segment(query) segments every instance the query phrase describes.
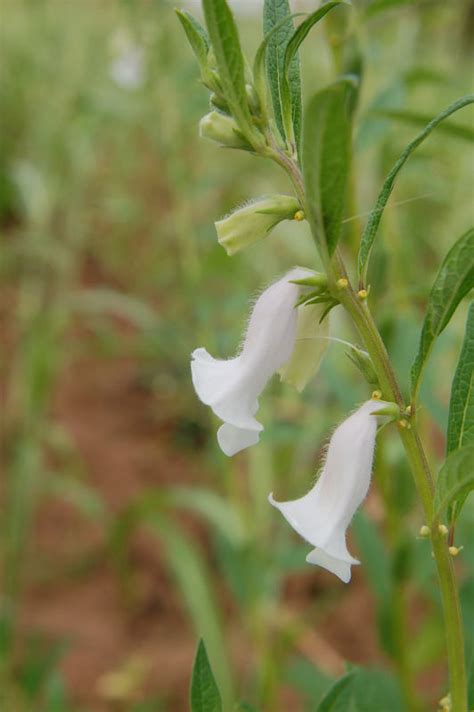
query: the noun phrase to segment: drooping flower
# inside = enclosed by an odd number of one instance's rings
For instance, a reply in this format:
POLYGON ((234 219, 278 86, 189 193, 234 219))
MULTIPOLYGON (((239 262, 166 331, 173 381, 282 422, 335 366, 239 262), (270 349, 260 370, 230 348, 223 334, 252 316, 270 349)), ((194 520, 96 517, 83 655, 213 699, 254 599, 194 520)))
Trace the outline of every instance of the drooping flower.
POLYGON ((224 421, 218 432, 218 442, 224 453, 230 456, 258 442, 263 426, 255 417, 258 410, 258 399, 271 376, 284 366, 290 359, 294 350, 299 310, 310 307, 294 308, 303 287, 292 282, 312 274, 308 269, 295 268, 271 285, 262 293, 254 305, 241 351, 236 357, 228 360, 216 360, 203 348, 196 349, 192 354, 191 369, 194 388, 201 401, 210 406, 216 415, 224 421))
POLYGON ((337 427, 330 440, 321 474, 312 489, 304 497, 291 501, 277 502, 270 493, 269 500, 272 505, 279 509, 290 524, 300 535, 315 548, 307 555, 307 561, 327 569, 347 583, 351 577, 351 566, 361 563, 348 552, 346 544, 346 530, 350 523, 355 512, 366 497, 370 484, 377 425, 377 418, 374 414, 388 404, 378 400, 369 400, 337 427))
POLYGON ((295 219, 299 221, 304 219, 304 215, 296 198, 289 195, 272 195, 257 199, 233 211, 230 215, 215 223, 219 243, 225 248, 227 254, 231 256, 243 248, 267 236, 272 229, 283 220, 295 219))
POLYGON ((297 325, 294 348, 290 359, 279 371, 282 382, 293 385, 300 393, 318 370, 329 344, 329 318, 324 319, 320 324, 321 317, 326 309, 326 304, 316 304, 308 305, 302 304, 297 309, 297 325))

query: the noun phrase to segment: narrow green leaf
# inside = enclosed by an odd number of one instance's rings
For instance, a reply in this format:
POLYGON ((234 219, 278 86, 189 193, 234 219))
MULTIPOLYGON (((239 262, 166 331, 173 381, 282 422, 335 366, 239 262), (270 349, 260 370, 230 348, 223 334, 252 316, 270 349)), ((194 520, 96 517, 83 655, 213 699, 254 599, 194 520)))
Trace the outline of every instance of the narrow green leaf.
POLYGON ((284 94, 285 64, 285 53, 288 42, 294 31, 294 26, 290 14, 288 0, 264 0, 263 21, 264 33, 266 34, 279 27, 270 37, 266 52, 266 63, 267 77, 276 124, 283 138, 287 138, 284 125, 284 115, 290 116, 295 129, 295 136, 299 133, 301 125, 301 85, 299 57, 295 55, 287 68, 289 87, 284 94), (285 22, 281 21, 287 18, 285 22))
POLYGON ((474 102, 474 93, 459 99, 437 115, 407 146, 389 173, 378 196, 375 206, 369 216, 361 241, 358 258, 358 264, 359 276, 365 281, 371 251, 382 216, 384 210, 394 186, 395 180, 398 174, 416 148, 430 135, 433 130, 447 118, 457 111, 474 102))
POLYGON ((139 526, 146 526, 158 535, 168 567, 175 579, 177 588, 188 610, 190 618, 198 635, 205 639, 207 648, 226 709, 233 698, 233 680, 227 657, 222 625, 213 588, 212 576, 207 563, 198 546, 187 536, 183 534, 168 515, 170 505, 165 492, 158 490, 150 490, 132 502, 113 524, 110 540, 111 550, 125 590, 129 579, 128 564, 128 547, 133 536, 139 526))
POLYGON ((468 312, 464 339, 458 363, 452 384, 447 433, 447 454, 466 445, 474 443, 474 302, 472 302, 468 312))
POLYGON ((474 489, 474 444, 469 444, 460 449, 455 451, 450 454, 444 463, 437 477, 434 502, 434 508, 435 516, 440 516, 443 511, 456 500, 463 499, 474 489))
POLYGON ((261 97, 263 96, 265 89, 264 79, 265 57, 270 39, 286 24, 294 18, 300 16, 305 13, 294 13, 290 15, 287 15, 275 25, 272 28, 264 37, 258 48, 254 58, 253 71, 254 83, 261 97))
POLYGON ((376 669, 370 669, 357 668, 352 670, 334 684, 320 703, 317 712, 382 712, 404 712, 405 707, 402 701, 399 685, 392 675, 384 671, 376 669))
MULTIPOLYGON (((431 117, 425 114, 413 111, 401 110, 378 109, 371 112, 375 115, 392 119, 417 126, 425 127, 429 122, 431 117)), ((456 138, 463 139, 472 142, 474 141, 474 130, 468 126, 447 121, 439 125, 439 131, 456 138)))
POLYGON ((462 298, 474 287, 474 228, 472 228, 460 238, 449 251, 435 279, 429 298, 420 340, 419 349, 411 370, 412 396, 415 401, 420 386, 422 373, 436 338, 442 333, 462 298))
POLYGON ((228 500, 213 491, 203 488, 185 486, 167 489, 166 495, 169 500, 169 506, 184 508, 201 516, 221 535, 226 537, 231 545, 237 548, 243 545, 246 539, 246 533, 243 521, 236 507, 228 500))
POLYGON ((334 0, 323 5, 317 10, 310 14, 294 31, 287 44, 284 57, 284 69, 286 75, 290 66, 299 48, 313 26, 319 22, 330 10, 339 5, 344 4, 348 4, 343 0, 334 0))
POLYGON ((352 709, 351 702, 353 695, 353 689, 355 676, 355 672, 353 671, 345 675, 334 683, 324 697, 317 708, 317 712, 347 712, 347 710, 352 709))
POLYGON ((244 61, 237 30, 233 16, 225 0, 203 0, 203 7, 206 23, 217 64, 218 71, 226 99, 234 116, 243 132, 248 135, 253 133, 250 112, 248 106, 245 83, 244 61))
POLYGON ((319 92, 310 100, 305 115, 302 150, 303 172, 307 193, 308 217, 320 251, 323 261, 327 261, 329 256, 333 253, 340 235, 349 171, 351 147, 351 102, 355 89, 355 82, 350 78, 343 78, 319 92))
POLYGON ((190 694, 191 708, 192 712, 222 712, 222 706, 221 697, 213 675, 203 640, 200 640, 198 646, 193 669, 190 694))
POLYGON ((190 13, 185 10, 176 9, 175 11, 198 61, 201 66, 207 64, 207 56, 210 44, 208 36, 205 30, 195 18, 190 13))
POLYGON ((291 139, 293 134, 296 146, 299 148, 301 128, 301 83, 299 69, 298 49, 308 34, 311 28, 317 23, 332 9, 338 5, 342 4, 342 0, 336 0, 325 4, 306 18, 294 31, 288 41, 284 52, 283 67, 280 77, 280 99, 282 107, 283 121, 286 136, 291 139), (291 115, 292 131, 287 118, 285 121, 285 108, 291 104, 291 115), (297 61, 297 73, 295 66, 297 61))

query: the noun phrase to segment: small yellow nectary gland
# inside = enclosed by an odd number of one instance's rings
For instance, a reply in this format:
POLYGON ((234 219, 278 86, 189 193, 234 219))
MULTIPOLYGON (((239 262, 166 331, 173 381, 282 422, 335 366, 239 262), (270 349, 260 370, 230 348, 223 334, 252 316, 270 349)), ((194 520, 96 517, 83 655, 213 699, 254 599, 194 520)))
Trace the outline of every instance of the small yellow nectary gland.
POLYGON ((455 557, 456 556, 459 554, 463 547, 450 546, 448 550, 451 556, 455 557))
POLYGON ((399 427, 405 429, 410 429, 411 426, 410 425, 407 420, 403 419, 399 419, 398 422, 399 427))
POLYGON ((358 297, 363 300, 367 298, 368 294, 368 292, 366 289, 362 289, 358 291, 358 297))
POLYGON ((430 536, 431 531, 429 526, 425 525, 424 525, 420 528, 419 532, 419 536, 423 537, 427 537, 430 536))
POLYGON ((348 287, 348 280, 345 278, 340 278, 336 283, 337 287, 341 289, 344 289, 348 287))
POLYGON ((371 396, 373 400, 380 400, 382 397, 382 392, 379 390, 375 390, 372 392, 372 396, 371 396))
POLYGON ((451 700, 450 695, 448 695, 439 700, 438 704, 441 708, 441 712, 449 712, 451 708, 451 700))
POLYGON ((406 416, 411 416, 412 412, 412 406, 410 405, 408 405, 404 411, 406 416))
POLYGON ((293 219, 297 221, 303 221, 305 218, 305 214, 303 210, 299 210, 294 214, 293 219))
POLYGON ((439 533, 445 536, 449 533, 449 530, 447 526, 443 524, 438 525, 438 529, 439 533))

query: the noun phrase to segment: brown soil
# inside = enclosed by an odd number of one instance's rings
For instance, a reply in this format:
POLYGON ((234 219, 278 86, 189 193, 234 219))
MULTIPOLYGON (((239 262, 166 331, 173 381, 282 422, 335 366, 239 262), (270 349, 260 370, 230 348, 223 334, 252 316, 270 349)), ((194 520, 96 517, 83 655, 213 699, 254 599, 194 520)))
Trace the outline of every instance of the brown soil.
MULTIPOLYGON (((49 638, 69 641, 61 665, 73 697, 91 712, 119 712, 127 707, 110 705, 110 689, 120 684, 120 672, 131 687, 125 694, 133 700, 135 687, 163 698, 166 712, 186 712, 188 687, 196 640, 164 563, 157 538, 143 531, 133 538, 131 554, 134 596, 132 603, 125 594, 107 548, 104 522, 93 522, 62 501, 49 499, 42 505, 36 521, 30 577, 23 614, 24 630, 40 630, 49 638)), ((90 485, 101 495, 112 513, 122 511, 134 497, 149 487, 201 482, 205 476, 200 454, 173 446, 160 413, 160 399, 138 385, 136 364, 130 360, 84 360, 70 365, 58 386, 54 407, 55 420, 65 429, 78 452, 90 485)), ((345 659, 372 663, 382 659, 375 636, 374 605, 358 571, 351 586, 318 625, 318 629, 305 632, 296 643, 300 653, 330 673, 342 674, 345 659)), ((289 578, 285 594, 285 605, 289 618, 313 605, 318 594, 334 584, 331 575, 310 569, 307 573, 289 578)), ((235 657, 246 667, 250 664, 244 642, 237 623, 229 624, 235 657)), ((298 705, 289 692, 282 691, 286 707, 297 712, 298 705)), ((205 534, 195 522, 183 521, 206 544, 205 534)), ((232 610, 223 592, 225 610, 232 610)))

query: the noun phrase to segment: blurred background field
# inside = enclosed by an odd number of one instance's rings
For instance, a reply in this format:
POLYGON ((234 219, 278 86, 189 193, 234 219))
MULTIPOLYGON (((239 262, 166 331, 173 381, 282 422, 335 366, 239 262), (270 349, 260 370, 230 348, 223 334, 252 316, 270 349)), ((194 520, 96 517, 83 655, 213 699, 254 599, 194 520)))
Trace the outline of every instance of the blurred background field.
MULTIPOLYGON (((225 699, 244 698, 266 712, 314 710, 330 679, 342 675, 345 661, 369 664, 386 685, 385 707, 370 698, 370 673, 367 679, 367 712, 396 710, 410 666, 432 710, 445 691, 442 630, 428 544, 414 537, 422 521, 397 437, 388 430, 380 440, 373 491, 354 524, 351 545, 362 562, 350 585, 304 563, 306 549, 266 502, 270 490, 285 500, 305 492, 330 429, 370 393, 338 343, 331 344, 321 371, 301 397, 275 380, 261 400, 265 429, 260 446, 229 460, 217 449, 215 420, 193 394, 189 370, 190 351, 201 345, 222 358, 235 353, 251 298, 262 286, 295 264, 317 267, 317 256, 305 224, 284 223, 268 240, 231 259, 217 243, 212 222, 249 197, 291 190, 283 174, 258 159, 199 140, 196 125, 207 109, 207 92, 200 86, 195 62, 169 3, 158 0, 1 0, 0 313, 1 478, 0 483, 0 709, 7 712, 180 712, 187 709, 187 691, 197 638, 203 637, 225 699), (409 661, 403 651, 403 618, 409 629, 409 661)), ((457 97, 473 90, 474 4, 471 0, 355 0, 350 27, 337 12, 314 31, 302 54, 306 96, 334 78, 345 36, 357 36, 363 72, 350 203, 343 241, 345 254, 354 256, 364 220, 391 165, 419 127, 457 97)), ((406 168, 386 212, 370 278, 376 316, 402 382, 406 385, 430 285, 446 249, 473 223, 473 113, 467 108, 432 136, 406 168)), ((451 376, 458 356, 466 314, 464 303, 437 346, 425 380, 423 426, 433 465, 442 462, 451 376)), ((474 630, 474 549, 467 546, 474 523, 473 500, 465 508, 456 538, 467 545, 459 562, 466 631, 474 630)), ((260 3, 235 3, 246 53, 251 57, 260 40, 260 3)), ((358 340, 335 309, 330 330, 337 338, 358 340)))

